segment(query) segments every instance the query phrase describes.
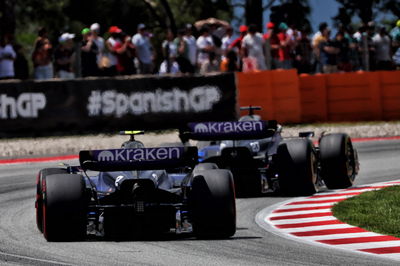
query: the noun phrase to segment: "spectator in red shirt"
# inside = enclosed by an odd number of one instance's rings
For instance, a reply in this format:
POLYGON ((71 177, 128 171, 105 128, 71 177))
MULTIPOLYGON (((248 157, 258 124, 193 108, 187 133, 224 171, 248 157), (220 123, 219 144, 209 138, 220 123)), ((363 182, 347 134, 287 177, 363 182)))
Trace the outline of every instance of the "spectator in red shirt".
POLYGON ((273 61, 275 61, 275 65, 277 68, 284 69, 288 69, 292 68, 292 60, 290 56, 290 49, 291 45, 290 41, 290 37, 286 32, 288 28, 287 24, 283 22, 281 22, 278 27, 279 31, 277 35, 278 41, 279 39, 278 50, 278 57, 273 61))
POLYGON ((241 48, 242 44, 241 44, 243 39, 246 35, 248 30, 248 27, 244 25, 243 25, 239 27, 240 35, 240 36, 233 41, 229 46, 229 49, 236 49, 236 53, 237 51, 238 53, 241 48))
POLYGON ((116 42, 114 46, 117 58, 117 63, 116 68, 119 75, 131 75, 136 74, 136 70, 134 64, 135 50, 135 46, 132 44, 130 35, 129 37, 125 32, 121 32, 120 36, 122 41, 120 42, 116 42))
POLYGON ((239 68, 241 71, 243 65, 242 60, 243 54, 241 50, 242 46, 242 41, 243 39, 246 35, 248 31, 248 27, 245 25, 241 25, 239 28, 240 36, 233 41, 229 46, 229 49, 227 50, 233 50, 239 57, 239 68))

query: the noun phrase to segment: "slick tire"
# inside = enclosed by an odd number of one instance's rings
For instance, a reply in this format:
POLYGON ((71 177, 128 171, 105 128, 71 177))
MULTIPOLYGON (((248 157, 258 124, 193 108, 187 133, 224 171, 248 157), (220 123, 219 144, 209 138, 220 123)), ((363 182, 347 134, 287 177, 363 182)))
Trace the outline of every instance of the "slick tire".
POLYGON ((87 203, 85 193, 85 182, 83 176, 75 174, 53 174, 45 177, 43 183, 43 234, 47 241, 70 241, 81 240, 86 236, 87 222, 87 203))
POLYGON ((36 202, 35 206, 36 212, 36 221, 37 227, 40 232, 43 232, 43 196, 42 183, 44 178, 49 175, 58 174, 67 174, 67 170, 66 169, 58 168, 47 168, 40 171, 37 176, 36 185, 36 202))
POLYGON ((278 148, 277 159, 277 163, 280 189, 283 194, 298 196, 307 196, 316 193, 318 189, 317 184, 317 160, 313 145, 309 139, 289 139, 281 143, 278 148))
POLYGON ((233 179, 230 171, 221 169, 214 169, 210 170, 199 171, 192 181, 192 189, 189 197, 192 214, 192 218, 194 235, 198 238, 205 239, 217 239, 228 238, 234 235, 236 231, 236 210, 234 186, 233 179))
POLYGON ((346 188, 352 186, 356 173, 355 152, 350 137, 346 134, 338 133, 336 134, 331 134, 323 136, 320 142, 321 170, 321 175, 328 189, 337 189, 346 188))

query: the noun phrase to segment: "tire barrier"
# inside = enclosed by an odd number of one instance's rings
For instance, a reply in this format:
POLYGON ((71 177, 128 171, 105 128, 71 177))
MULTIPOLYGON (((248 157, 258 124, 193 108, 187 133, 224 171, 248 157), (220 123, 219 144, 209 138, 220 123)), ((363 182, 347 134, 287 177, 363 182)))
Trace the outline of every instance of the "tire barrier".
POLYGON ((259 105, 265 109, 260 113, 263 119, 275 119, 282 123, 327 122, 340 122, 386 120, 400 120, 400 71, 355 72, 348 73, 306 75, 298 76, 295 70, 277 70, 254 73, 238 73, 237 77, 239 105, 259 105))
POLYGON ((113 132, 130 129, 158 130, 162 129, 177 128, 188 122, 199 121, 232 120, 236 118, 236 87, 234 74, 222 74, 218 75, 176 77, 159 77, 155 76, 126 78, 105 78, 41 81, 6 81, 0 82, 0 136, 37 136, 50 135, 60 132, 67 134, 85 132, 113 132))
MULTIPOLYGON (((322 121, 357 121, 380 120, 387 119, 384 114, 382 106, 382 99, 385 89, 383 78, 387 76, 392 77, 397 72, 355 72, 353 73, 343 73, 326 75, 304 76, 299 77, 300 82, 301 100, 303 108, 302 111, 302 120, 307 122, 322 121)), ((400 112, 400 103, 397 107, 400 112)), ((398 84, 400 89, 400 78, 398 84)))
POLYGON ((240 106, 247 106, 251 105, 256 106, 262 106, 263 110, 256 113, 259 113, 263 119, 269 120, 274 119, 282 123, 297 123, 301 122, 301 107, 299 85, 299 79, 296 70, 283 70, 265 71, 253 73, 237 73, 238 97, 238 102, 240 106))

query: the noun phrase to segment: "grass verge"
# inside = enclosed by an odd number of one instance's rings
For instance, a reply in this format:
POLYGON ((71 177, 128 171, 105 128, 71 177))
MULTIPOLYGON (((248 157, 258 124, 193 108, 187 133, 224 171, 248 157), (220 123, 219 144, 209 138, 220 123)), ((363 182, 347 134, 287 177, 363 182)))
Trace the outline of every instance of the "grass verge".
POLYGON ((400 186, 392 186, 379 190, 366 192, 361 194, 360 195, 335 204, 332 210, 334 215, 340 220, 346 223, 374 232, 382 234, 395 236, 400 238, 400 186))

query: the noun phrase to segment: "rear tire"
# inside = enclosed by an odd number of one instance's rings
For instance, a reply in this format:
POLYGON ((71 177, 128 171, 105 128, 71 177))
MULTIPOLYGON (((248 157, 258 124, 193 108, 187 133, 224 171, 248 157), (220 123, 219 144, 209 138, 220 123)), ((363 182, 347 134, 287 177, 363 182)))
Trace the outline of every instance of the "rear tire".
POLYGON ((212 170, 205 170, 198 173, 198 175, 193 178, 192 184, 192 188, 190 196, 190 204, 192 212, 193 231, 197 238, 214 238, 212 239, 228 238, 234 235, 236 231, 236 211, 234 187, 233 179, 230 171, 221 169, 216 169, 212 170))
POLYGON ((306 196, 311 195, 317 192, 317 161, 311 140, 307 139, 289 139, 281 143, 278 148, 277 158, 277 162, 279 178, 280 191, 285 194, 300 196, 306 196))
POLYGON ((336 134, 331 134, 323 136, 320 142, 321 168, 321 175, 328 189, 337 189, 346 188, 352 186, 357 170, 356 171, 355 152, 350 138, 347 134, 340 133, 336 134))
POLYGON ((66 169, 60 168, 45 168, 47 169, 42 169, 38 174, 36 184, 36 202, 35 206, 36 210, 36 221, 37 227, 41 233, 42 231, 43 233, 43 189, 42 191, 43 180, 46 176, 56 174, 66 174, 68 173, 66 169))
POLYGON ((86 236, 87 208, 87 203, 85 195, 86 188, 84 179, 81 175, 73 174, 56 174, 45 176, 43 184, 43 233, 47 241, 64 241, 81 240, 86 236))

